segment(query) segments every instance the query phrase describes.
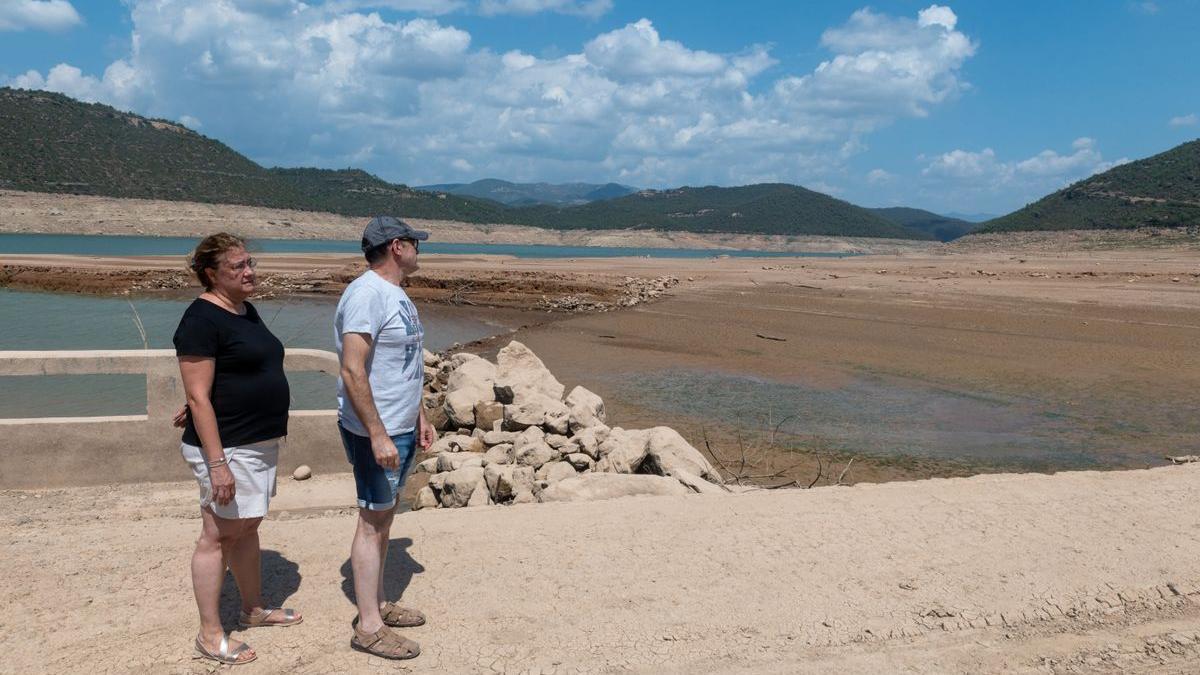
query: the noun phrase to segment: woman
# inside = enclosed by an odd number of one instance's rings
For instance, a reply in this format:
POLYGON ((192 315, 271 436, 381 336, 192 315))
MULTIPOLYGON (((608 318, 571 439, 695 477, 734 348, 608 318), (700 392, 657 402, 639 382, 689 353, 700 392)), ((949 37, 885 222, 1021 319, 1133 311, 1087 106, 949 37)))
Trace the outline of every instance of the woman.
POLYGON ((255 260, 247 254, 244 240, 223 232, 202 239, 188 262, 205 290, 185 311, 173 338, 187 400, 182 452, 199 482, 202 528, 191 562, 192 582, 202 624, 195 642, 196 656, 231 665, 246 664, 258 657, 247 644, 232 640, 223 632, 218 606, 226 566, 232 571, 241 595, 241 627, 297 625, 303 618, 292 609, 264 609, 261 596, 261 570, 258 528, 275 490, 279 441, 287 432, 289 389, 283 368, 284 348, 246 299, 256 290, 255 260))

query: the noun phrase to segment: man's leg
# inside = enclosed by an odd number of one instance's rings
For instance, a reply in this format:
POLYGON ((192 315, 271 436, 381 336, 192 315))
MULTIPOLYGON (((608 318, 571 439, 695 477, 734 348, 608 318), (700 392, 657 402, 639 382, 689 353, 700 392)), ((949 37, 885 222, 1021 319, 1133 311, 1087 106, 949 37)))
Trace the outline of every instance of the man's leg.
POLYGON ((351 564, 356 603, 359 613, 359 629, 368 633, 374 633, 383 627, 380 605, 384 560, 394 514, 393 509, 374 511, 361 507, 351 550, 351 564))

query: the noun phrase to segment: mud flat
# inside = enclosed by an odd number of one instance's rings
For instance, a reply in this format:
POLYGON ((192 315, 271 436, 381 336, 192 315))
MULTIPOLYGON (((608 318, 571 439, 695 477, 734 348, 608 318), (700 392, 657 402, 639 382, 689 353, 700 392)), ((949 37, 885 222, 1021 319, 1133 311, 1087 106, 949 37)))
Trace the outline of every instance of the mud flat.
MULTIPOLYGON (((1193 465, 1153 470, 993 476, 794 491, 760 491, 725 497, 688 496, 406 513, 398 516, 389 561, 388 592, 427 612, 429 625, 408 632, 425 650, 405 671, 444 673, 487 672, 893 672, 972 673, 1195 672, 1200 665, 1200 577, 1197 573, 1200 467, 1193 465)), ((0 492, 0 595, 7 610, 0 618, 0 643, 7 672, 209 672, 190 657, 196 621, 188 579, 188 558, 199 524, 194 483, 0 492)), ((266 598, 304 611, 305 623, 285 630, 236 631, 261 654, 255 672, 366 672, 385 665, 351 649, 348 544, 354 525, 352 481, 345 475, 284 482, 262 533, 266 598)), ((222 614, 234 629, 237 601, 227 590, 222 614)))
MULTIPOLYGON (((668 423, 701 447, 707 435, 714 454, 744 476, 766 476, 757 483, 834 483, 965 475, 981 472, 1160 466, 1165 455, 1200 454, 1200 356, 1200 252, 1185 245, 1149 248, 1137 243, 1104 250, 1080 249, 1067 235, 1019 252, 977 243, 973 249, 829 259, 519 259, 500 256, 425 256, 412 293, 425 301, 456 303, 462 312, 535 311, 517 332, 466 347, 487 355, 512 338, 529 345, 568 387, 580 384, 603 396, 618 423, 630 429, 668 423), (659 297, 616 311, 566 311, 553 303, 569 297, 613 304, 631 279, 650 280, 665 275, 679 280, 659 297)), ((92 274, 135 275, 149 270, 185 286, 144 292, 193 293, 178 257, 116 258, 0 256, 0 275, 35 285, 92 274)), ((352 256, 266 254, 260 272, 282 280, 275 292, 338 292, 358 263, 352 256)), ((123 280, 125 290, 142 282, 123 280)))

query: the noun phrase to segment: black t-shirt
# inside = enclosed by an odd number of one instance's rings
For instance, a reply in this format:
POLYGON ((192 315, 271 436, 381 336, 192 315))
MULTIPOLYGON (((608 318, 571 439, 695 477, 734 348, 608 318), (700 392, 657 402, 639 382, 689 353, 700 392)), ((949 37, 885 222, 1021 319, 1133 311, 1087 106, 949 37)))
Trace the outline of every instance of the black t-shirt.
MULTIPOLYGON (((184 312, 173 339, 178 356, 215 357, 215 371, 211 397, 221 441, 224 447, 245 445, 286 435, 290 393, 283 367, 284 347, 265 325, 253 305, 246 301, 246 315, 232 313, 206 300, 198 298, 184 312)), ((201 444, 189 414, 182 442, 197 446, 201 444)))

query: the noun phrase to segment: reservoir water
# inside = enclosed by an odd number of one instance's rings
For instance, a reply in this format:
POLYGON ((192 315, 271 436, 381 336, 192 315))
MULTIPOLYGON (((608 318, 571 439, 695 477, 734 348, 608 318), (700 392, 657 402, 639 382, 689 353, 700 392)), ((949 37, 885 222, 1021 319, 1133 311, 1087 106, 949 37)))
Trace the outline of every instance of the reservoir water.
MULTIPOLYGON (((0 233, 0 254, 64 254, 106 256, 185 255, 195 247, 199 238, 101 235, 0 233)), ((440 254, 478 255, 482 254, 507 255, 523 258, 647 257, 658 258, 708 258, 720 255, 735 257, 844 257, 850 254, 825 252, 791 253, 746 250, 654 248, 442 243, 432 241, 421 245, 422 252, 440 254)), ((361 253, 358 242, 353 241, 318 239, 253 239, 249 242, 251 250, 272 253, 361 253)))
MULTIPOLYGON (((140 318, 149 348, 172 348, 172 335, 189 300, 134 299, 0 290, 0 350, 142 349, 143 343, 136 320, 140 318)), ((72 375, 68 376, 0 376, 0 417, 67 416, 145 414, 145 377, 138 375, 72 375)), ((337 299, 254 300, 262 317, 285 346, 333 350, 332 320, 337 299)), ((420 308, 426 329, 426 347, 437 352, 456 342, 465 342, 509 331, 510 327, 481 320, 446 307, 433 305, 420 308)), ((334 378, 316 372, 289 373, 294 409, 322 409, 335 407, 334 378)))

